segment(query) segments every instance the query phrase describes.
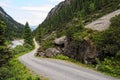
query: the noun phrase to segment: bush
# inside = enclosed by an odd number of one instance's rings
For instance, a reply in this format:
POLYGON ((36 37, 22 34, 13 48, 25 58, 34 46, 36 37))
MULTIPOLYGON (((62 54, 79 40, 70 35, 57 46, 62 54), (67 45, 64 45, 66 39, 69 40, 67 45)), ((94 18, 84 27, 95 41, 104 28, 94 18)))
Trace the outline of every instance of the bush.
POLYGON ((120 22, 119 18, 120 20, 120 15, 117 16, 111 19, 111 24, 109 29, 101 32, 97 32, 92 35, 92 39, 95 43, 97 47, 97 49, 100 55, 104 55, 105 56, 101 56, 104 58, 110 56, 108 57, 113 57, 111 56, 115 57, 117 53, 120 49, 120 33, 119 35, 120 31, 120 22))
POLYGON ((59 54, 56 56, 54 56, 54 58, 64 60, 69 60, 69 57, 67 56, 61 55, 63 54, 59 54))
POLYGON ((119 74, 120 76, 120 65, 119 60, 117 60, 114 58, 105 58, 104 61, 99 62, 98 64, 99 66, 98 65, 98 70, 109 74, 112 76, 116 77, 120 77, 119 74))
POLYGON ((28 44, 23 45, 25 46, 18 46, 11 50, 11 53, 12 51, 14 53, 14 57, 9 60, 7 64, 2 67, 0 67, 0 80, 39 80, 41 79, 37 76, 33 76, 29 71, 23 64, 18 61, 18 57, 32 50, 34 48, 28 44))
POLYGON ((117 58, 120 58, 120 51, 118 51, 116 55, 117 58))
POLYGON ((120 33, 119 35, 120 31, 120 15, 117 16, 111 19, 111 24, 109 29, 105 31, 97 33, 92 36, 92 40, 96 43, 97 47, 97 49, 99 53, 100 56, 98 56, 100 60, 103 60, 101 61, 97 60, 96 63, 97 61, 97 65, 99 65, 98 70, 109 74, 113 76, 120 77, 119 74, 120 76, 120 33))
POLYGON ((26 51, 26 48, 23 46, 18 46, 13 49, 14 54, 18 54, 26 51))
POLYGON ((33 48, 34 47, 29 44, 24 44, 24 47, 29 49, 32 50, 33 48))

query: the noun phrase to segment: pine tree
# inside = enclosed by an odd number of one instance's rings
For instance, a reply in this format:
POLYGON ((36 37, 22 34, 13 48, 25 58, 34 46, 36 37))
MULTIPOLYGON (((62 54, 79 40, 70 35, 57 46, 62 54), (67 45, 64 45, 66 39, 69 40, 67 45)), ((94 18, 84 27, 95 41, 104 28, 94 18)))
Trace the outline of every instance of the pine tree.
POLYGON ((13 55, 10 55, 8 50, 7 49, 5 45, 5 36, 4 38, 5 30, 6 26, 4 22, 0 21, 0 66, 1 66, 9 60, 9 58, 13 55))
POLYGON ((39 28, 37 34, 37 42, 38 40, 40 44, 42 40, 42 29, 40 25, 38 26, 39 28))
POLYGON ((0 45, 4 45, 4 39, 5 27, 6 27, 4 22, 0 21, 0 45))
POLYGON ((23 36, 25 44, 33 45, 33 39, 31 30, 27 21, 24 28, 24 36, 23 36))

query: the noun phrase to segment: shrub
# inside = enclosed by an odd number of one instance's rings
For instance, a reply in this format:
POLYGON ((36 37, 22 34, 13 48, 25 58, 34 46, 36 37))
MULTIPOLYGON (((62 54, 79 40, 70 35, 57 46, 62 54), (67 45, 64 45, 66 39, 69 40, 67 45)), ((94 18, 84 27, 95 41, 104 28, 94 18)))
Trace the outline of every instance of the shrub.
POLYGON ((53 58, 64 60, 69 60, 69 57, 67 56, 62 55, 64 54, 60 54, 58 55, 53 58))

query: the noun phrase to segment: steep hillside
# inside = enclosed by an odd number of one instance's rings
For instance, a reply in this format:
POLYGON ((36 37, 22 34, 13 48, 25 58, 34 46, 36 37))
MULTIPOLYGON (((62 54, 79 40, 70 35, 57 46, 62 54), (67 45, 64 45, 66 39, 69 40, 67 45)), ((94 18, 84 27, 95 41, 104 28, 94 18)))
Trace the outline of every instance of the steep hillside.
MULTIPOLYGON (((110 19, 110 18, 115 16, 113 11, 118 10, 117 13, 118 14, 119 14, 120 4, 120 0, 109 0, 111 1, 105 0, 85 0, 65 0, 52 9, 49 13, 47 17, 43 23, 39 25, 39 26, 34 32, 35 35, 38 42, 44 41, 41 43, 43 44, 42 46, 44 50, 52 46, 52 47, 54 46, 52 43, 53 41, 56 37, 67 36, 69 43, 65 50, 66 50, 64 53, 69 56, 77 56, 76 53, 77 54, 81 53, 77 50, 80 48, 84 48, 85 49, 80 51, 87 53, 88 55, 90 51, 92 53, 96 54, 94 56, 97 56, 96 53, 98 53, 100 52, 97 52, 96 47, 91 39, 92 35, 97 32, 97 31, 92 31, 95 29, 89 30, 91 29, 85 29, 85 27, 84 26, 90 23, 99 18, 101 19, 100 20, 104 18, 100 18, 101 17, 112 12, 110 15, 108 15, 109 20, 106 21, 109 23, 109 25, 106 26, 108 28, 110 24, 110 19), (85 52, 87 48, 88 52, 85 52), (68 50, 73 50, 71 51, 66 51, 68 50), (111 14, 112 14, 114 15, 111 16, 111 14), (81 46, 82 44, 83 46, 81 46), (89 44, 89 48, 88 46, 89 44), (72 54, 73 52, 74 54, 72 54), (92 52, 93 51, 95 52, 92 52)), ((79 57, 76 58, 79 60, 85 62, 84 58, 82 59, 79 57)), ((100 26, 102 27, 101 28, 105 26, 104 24, 100 26)), ((102 31, 103 30, 98 30, 98 31, 102 31)), ((77 55, 80 56, 82 55, 77 55)), ((91 27, 93 27, 92 25, 91 27)), ((105 18, 106 20, 106 17, 105 18)))
POLYGON ((43 56, 47 57, 56 56, 59 54, 62 54, 76 60, 86 64, 92 64, 95 66, 99 65, 98 70, 109 73, 113 76, 119 76, 120 66, 119 62, 120 48, 120 38, 119 40, 120 35, 116 35, 120 33, 119 25, 120 18, 119 20, 120 14, 120 0, 71 0, 65 0, 51 10, 44 22, 41 24, 39 26, 34 32, 39 43, 40 43, 41 47, 38 51, 37 55, 39 56, 43 56), (118 16, 115 17, 116 13, 118 16), (117 67, 112 67, 115 65, 117 67))
POLYGON ((11 39, 23 37, 21 35, 24 27, 23 26, 23 25, 17 22, 5 12, 2 8, 1 6, 0 8, 0 21, 4 21, 5 25, 6 23, 7 28, 5 32, 5 36, 7 39, 11 39))
POLYGON ((47 16, 45 21, 48 20, 59 13, 59 11, 62 11, 60 10, 65 9, 63 8, 69 5, 70 5, 72 0, 64 0, 66 1, 62 2, 58 5, 53 8, 48 14, 48 16, 47 16))
MULTIPOLYGON (((62 2, 52 9, 49 13, 47 17, 40 26, 44 28, 46 30, 42 32, 45 32, 45 34, 50 33, 53 31, 57 31, 59 32, 64 31, 61 29, 65 29, 67 24, 70 22, 70 23, 75 20, 82 23, 86 25, 87 24, 95 20, 104 15, 116 10, 120 8, 120 4, 119 6, 120 0, 109 0, 111 1, 105 0, 88 0, 90 1, 86 0, 66 0, 62 2)), ((72 24, 79 24, 74 22, 73 22, 72 24)))

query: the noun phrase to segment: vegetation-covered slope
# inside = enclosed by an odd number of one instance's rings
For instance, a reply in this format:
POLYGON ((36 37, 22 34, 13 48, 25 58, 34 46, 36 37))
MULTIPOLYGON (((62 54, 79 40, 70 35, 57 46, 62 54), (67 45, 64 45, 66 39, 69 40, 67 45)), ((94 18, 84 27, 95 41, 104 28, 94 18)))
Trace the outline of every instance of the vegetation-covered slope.
MULTIPOLYGON (((44 28, 45 31, 42 31, 46 33, 51 33, 52 31, 56 31, 60 32, 64 30, 62 29, 66 29, 67 22, 68 23, 73 21, 71 20, 78 20, 79 23, 81 20, 81 23, 86 24, 87 24, 92 21, 102 16, 115 10, 120 8, 120 4, 119 6, 120 1, 118 0, 109 0, 111 1, 105 0, 64 0, 66 1, 62 2, 50 11, 50 12, 45 20, 40 26, 44 28)), ((74 24, 76 23, 71 23, 74 24)))
POLYGON ((120 33, 119 35, 120 31, 120 13, 119 15, 111 19, 111 24, 109 29, 107 30, 96 34, 96 33, 91 36, 93 36, 92 38, 95 43, 96 47, 97 45, 97 49, 100 53, 99 54, 99 60, 97 60, 98 66, 99 64, 98 70, 109 73, 110 74, 113 76, 118 76, 119 78, 120 72, 120 33))
POLYGON ((120 19, 119 20, 120 15, 112 19, 111 18, 111 23, 110 28, 104 31, 98 32, 100 31, 95 31, 90 29, 86 29, 84 26, 93 21, 107 14, 116 10, 120 9, 120 0, 75 0, 65 0, 65 1, 61 3, 57 6, 51 10, 44 22, 34 31, 35 36, 36 34, 36 38, 41 44, 41 49, 38 50, 41 52, 46 49, 52 47, 57 47, 58 49, 58 46, 54 45, 53 42, 56 37, 67 36, 67 43, 65 43, 61 49, 63 54, 78 61, 80 61, 87 64, 91 63, 95 65, 99 65, 98 70, 100 70, 108 73, 113 75, 114 76, 118 76, 119 78, 119 72, 120 68, 118 62, 119 64, 119 52, 120 48, 119 39, 120 36, 118 35, 120 31, 119 27, 120 19), (63 48, 64 46, 64 50, 63 48))
POLYGON ((12 18, 0 7, 0 21, 3 21, 6 25, 5 38, 8 39, 21 38, 22 37, 21 33, 22 34, 24 26, 21 24, 17 22, 12 18))
POLYGON ((0 6, 0 80, 18 80, 16 79, 23 80, 39 80, 40 78, 35 75, 32 75, 28 69, 18 61, 18 58, 19 56, 24 54, 30 51, 34 48, 33 41, 33 39, 31 31, 28 24, 24 26, 21 24, 12 19, 0 6), (25 41, 23 46, 17 46, 17 47, 13 49, 9 49, 7 48, 8 44, 6 44, 7 41, 18 38, 23 38, 23 33, 24 35, 24 39, 25 41))
POLYGON ((5 40, 4 35, 6 26, 4 22, 0 21, 0 67, 7 62, 12 55, 11 55, 9 51, 8 53, 8 50, 5 44, 5 40))

